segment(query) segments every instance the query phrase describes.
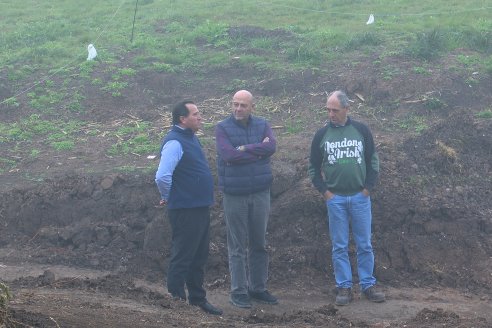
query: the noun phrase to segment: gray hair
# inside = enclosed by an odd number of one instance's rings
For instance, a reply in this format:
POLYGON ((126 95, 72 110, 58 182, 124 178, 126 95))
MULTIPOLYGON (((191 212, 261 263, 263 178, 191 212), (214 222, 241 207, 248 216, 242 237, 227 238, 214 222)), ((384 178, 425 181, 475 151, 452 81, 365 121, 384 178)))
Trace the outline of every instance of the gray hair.
POLYGON ((336 90, 331 92, 328 94, 328 99, 333 95, 337 97, 338 101, 343 108, 349 108, 350 106, 350 101, 346 93, 340 90, 336 90))
POLYGON ((335 94, 340 104, 343 108, 347 108, 350 106, 350 102, 348 97, 345 92, 339 90, 334 92, 331 94, 335 94))

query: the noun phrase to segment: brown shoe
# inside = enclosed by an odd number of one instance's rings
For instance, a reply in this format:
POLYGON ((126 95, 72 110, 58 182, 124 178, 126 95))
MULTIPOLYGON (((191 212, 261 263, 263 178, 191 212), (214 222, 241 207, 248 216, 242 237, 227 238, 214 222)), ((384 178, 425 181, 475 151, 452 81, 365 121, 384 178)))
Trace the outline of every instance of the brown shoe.
POLYGON ((378 303, 385 302, 385 293, 379 290, 374 286, 372 286, 363 291, 363 293, 368 300, 378 303))
POLYGON ((351 302, 353 297, 352 294, 351 288, 337 288, 337 293, 335 303, 335 305, 342 306, 347 305, 351 302))

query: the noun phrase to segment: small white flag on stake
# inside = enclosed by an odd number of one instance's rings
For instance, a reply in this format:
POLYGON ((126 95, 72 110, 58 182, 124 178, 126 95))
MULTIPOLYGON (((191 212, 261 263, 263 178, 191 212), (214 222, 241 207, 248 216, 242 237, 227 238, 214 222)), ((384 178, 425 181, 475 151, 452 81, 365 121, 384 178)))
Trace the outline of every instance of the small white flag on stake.
POLYGON ((366 25, 373 24, 374 22, 374 15, 372 14, 370 14, 368 21, 367 20, 366 25))
POLYGON ((92 60, 97 56, 97 52, 94 46, 92 45, 94 44, 89 44, 88 47, 88 55, 87 60, 92 60))

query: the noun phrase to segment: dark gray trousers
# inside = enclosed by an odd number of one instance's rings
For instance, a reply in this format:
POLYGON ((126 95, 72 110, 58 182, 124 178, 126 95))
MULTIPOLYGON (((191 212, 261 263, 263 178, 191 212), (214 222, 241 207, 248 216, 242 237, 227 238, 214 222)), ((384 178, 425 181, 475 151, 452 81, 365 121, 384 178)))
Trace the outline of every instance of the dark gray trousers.
POLYGON ((268 273, 268 264, 269 260, 266 248, 266 234, 270 208, 270 189, 247 195, 236 195, 224 194, 223 204, 227 229, 227 237, 229 261, 229 267, 231 278, 231 294, 246 294, 248 290, 256 292, 263 292, 266 288, 268 273))

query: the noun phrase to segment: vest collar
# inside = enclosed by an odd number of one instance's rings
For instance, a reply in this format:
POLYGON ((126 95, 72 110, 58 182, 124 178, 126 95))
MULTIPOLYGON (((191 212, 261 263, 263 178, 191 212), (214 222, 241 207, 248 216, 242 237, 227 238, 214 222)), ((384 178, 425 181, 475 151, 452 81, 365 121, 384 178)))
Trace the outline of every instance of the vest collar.
POLYGON ((178 125, 174 125, 172 129, 173 131, 184 134, 185 135, 190 135, 190 136, 194 134, 194 133, 191 129, 187 128, 183 128, 178 125))

